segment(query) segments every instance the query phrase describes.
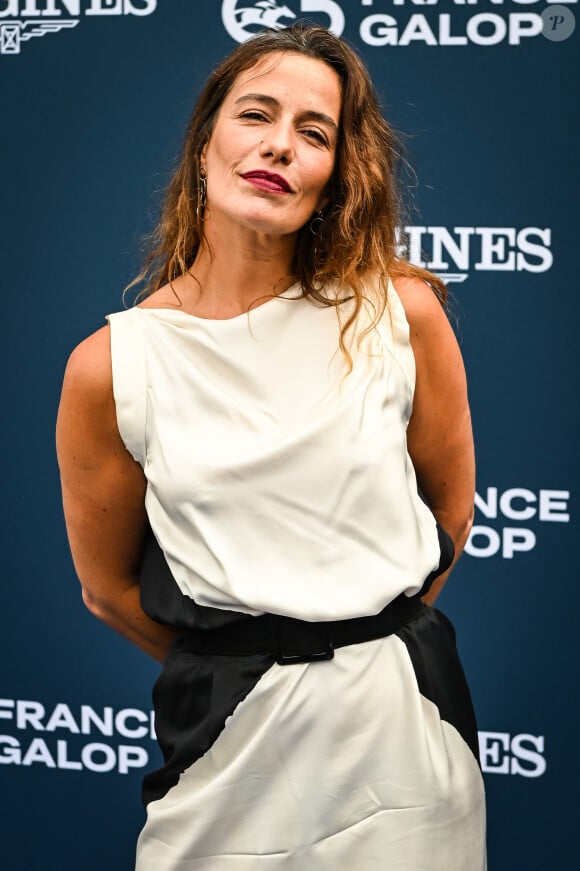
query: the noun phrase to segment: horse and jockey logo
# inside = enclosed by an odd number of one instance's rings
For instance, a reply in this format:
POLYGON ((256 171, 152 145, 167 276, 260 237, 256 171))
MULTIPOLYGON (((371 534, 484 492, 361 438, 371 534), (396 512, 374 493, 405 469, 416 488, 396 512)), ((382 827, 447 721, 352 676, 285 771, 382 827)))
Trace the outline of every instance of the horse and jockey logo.
POLYGON ((310 21, 316 21, 339 37, 345 28, 345 16, 341 5, 334 0, 291 0, 292 7, 276 0, 222 0, 221 16, 224 27, 232 39, 240 43, 245 42, 261 29, 283 29, 292 25, 299 15, 306 14, 310 21))
POLYGON ((259 0, 252 5, 247 1, 238 7, 239 0, 224 0, 222 7, 222 20, 225 28, 231 37, 238 42, 244 42, 259 30, 264 28, 283 29, 291 24, 296 15, 287 5, 280 5, 274 0, 259 0))

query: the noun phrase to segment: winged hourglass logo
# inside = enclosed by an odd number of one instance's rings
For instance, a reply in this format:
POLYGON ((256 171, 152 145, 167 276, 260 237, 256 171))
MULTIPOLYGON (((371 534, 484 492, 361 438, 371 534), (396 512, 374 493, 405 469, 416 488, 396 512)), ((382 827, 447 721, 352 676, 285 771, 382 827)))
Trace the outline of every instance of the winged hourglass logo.
POLYGON ((0 24, 0 54, 20 54, 21 44, 35 37, 39 37, 58 32, 63 29, 71 29, 78 25, 80 19, 66 19, 62 20, 45 20, 15 21, 8 23, 0 24))

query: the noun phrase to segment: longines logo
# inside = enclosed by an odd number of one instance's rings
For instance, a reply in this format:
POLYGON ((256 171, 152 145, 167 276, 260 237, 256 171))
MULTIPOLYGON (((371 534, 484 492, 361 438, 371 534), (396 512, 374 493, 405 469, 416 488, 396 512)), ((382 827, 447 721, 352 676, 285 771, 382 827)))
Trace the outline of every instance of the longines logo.
POLYGON ((32 39, 75 28, 83 16, 146 16, 151 14, 157 9, 157 0, 87 0, 83 3, 79 0, 4 0, 0 0, 0 55, 16 55, 21 53, 22 46, 32 39))
POLYGON ((553 264, 553 255, 551 249, 551 229, 536 227, 457 227, 449 228, 442 226, 406 226, 400 230, 398 252, 415 264, 428 269, 438 275, 447 283, 466 281, 470 271, 547 272, 553 264))
MULTIPOLYGON (((506 42, 510 45, 519 45, 529 39, 540 35, 551 41, 561 41, 570 37, 575 30, 575 18, 569 7, 579 0, 493 0, 493 11, 486 9, 479 11, 473 7, 489 5, 483 0, 381 0, 388 11, 369 10, 375 5, 374 0, 359 0, 358 30, 361 41, 367 45, 376 47, 420 45, 457 47, 472 44, 488 47, 506 42), (440 12, 438 5, 452 7, 452 11, 440 12), (418 8, 425 8, 426 12, 417 12, 418 8)), ((296 18, 304 16, 315 20, 339 36, 344 32, 346 22, 345 13, 348 6, 348 14, 353 16, 355 4, 328 0, 291 0, 287 3, 271 0, 222 0, 222 21, 227 32, 237 42, 244 42, 259 30, 266 27, 280 29, 289 26, 296 18)))

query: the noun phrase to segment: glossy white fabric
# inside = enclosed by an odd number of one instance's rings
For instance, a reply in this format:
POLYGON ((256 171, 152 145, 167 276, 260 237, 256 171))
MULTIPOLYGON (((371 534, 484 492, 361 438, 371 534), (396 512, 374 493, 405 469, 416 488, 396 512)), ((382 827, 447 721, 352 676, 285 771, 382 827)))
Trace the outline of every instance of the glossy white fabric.
MULTIPOLYGON (((400 593, 415 594, 440 560, 435 519, 418 494, 414 470, 406 450, 406 426, 412 407, 415 372, 406 317, 393 287, 389 288, 390 305, 378 328, 350 347, 354 368, 348 376, 338 342, 337 310, 297 298, 296 288, 228 321, 202 319, 177 310, 136 308, 110 315, 114 389, 120 433, 129 451, 143 465, 147 479, 146 506, 150 521, 181 592, 201 605, 258 613, 266 611, 312 620, 345 618, 376 613, 400 593)), ((357 329, 369 322, 366 311, 357 329)), ((340 306, 345 317, 350 303, 340 306)))
POLYGON ((185 773, 163 799, 148 804, 147 819, 137 847, 137 871, 372 871, 485 871, 485 817, 482 779, 474 756, 456 729, 441 719, 436 705, 417 693, 417 680, 405 645, 396 635, 339 649, 331 662, 272 667, 238 706, 213 746, 185 773))

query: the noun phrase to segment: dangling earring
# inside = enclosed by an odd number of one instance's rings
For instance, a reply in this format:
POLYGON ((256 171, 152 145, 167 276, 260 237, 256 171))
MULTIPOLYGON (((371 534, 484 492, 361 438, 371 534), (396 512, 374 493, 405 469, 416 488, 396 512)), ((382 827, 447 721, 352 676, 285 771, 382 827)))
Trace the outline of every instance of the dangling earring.
POLYGON ((198 204, 196 209, 196 213, 199 221, 204 222, 211 216, 210 210, 206 208, 207 200, 207 174, 205 168, 200 167, 199 174, 199 189, 198 204))
POLYGON ((323 210, 319 210, 316 214, 311 220, 309 226, 311 233, 316 236, 320 231, 325 218, 323 210))

